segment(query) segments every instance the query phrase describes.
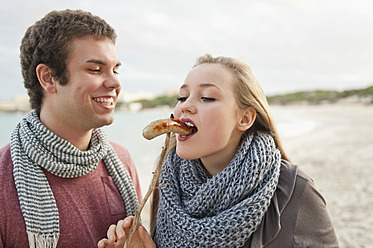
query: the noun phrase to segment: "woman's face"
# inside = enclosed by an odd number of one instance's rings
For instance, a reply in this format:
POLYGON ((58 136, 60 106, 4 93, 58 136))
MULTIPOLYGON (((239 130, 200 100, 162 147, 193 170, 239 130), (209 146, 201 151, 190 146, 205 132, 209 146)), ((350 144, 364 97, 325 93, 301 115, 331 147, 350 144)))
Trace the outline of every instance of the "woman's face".
POLYGON ((233 157, 239 144, 242 132, 238 129, 238 124, 241 120, 243 111, 238 108, 235 95, 233 91, 234 87, 234 76, 230 69, 220 64, 216 64, 204 63, 192 69, 187 76, 184 83, 181 87, 179 93, 179 101, 175 108, 174 113, 175 117, 191 123, 197 127, 198 132, 192 135, 185 137, 177 134, 177 145, 176 149, 177 153, 181 158, 188 159, 195 159, 200 158, 205 167, 210 174, 214 175, 225 168, 233 157))

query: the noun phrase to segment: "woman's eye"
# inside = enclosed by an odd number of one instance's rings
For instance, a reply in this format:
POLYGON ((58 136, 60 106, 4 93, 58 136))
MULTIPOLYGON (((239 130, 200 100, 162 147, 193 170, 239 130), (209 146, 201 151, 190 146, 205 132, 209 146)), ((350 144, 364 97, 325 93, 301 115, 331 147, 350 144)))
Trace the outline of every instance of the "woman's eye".
POLYGON ((181 102, 185 102, 187 98, 188 97, 179 97, 181 96, 177 97, 177 100, 181 102))
POLYGON ((119 73, 119 72, 115 70, 115 71, 112 72, 116 75, 120 74, 119 73))
POLYGON ((201 100, 205 102, 212 102, 216 100, 215 98, 207 97, 201 97, 201 100))

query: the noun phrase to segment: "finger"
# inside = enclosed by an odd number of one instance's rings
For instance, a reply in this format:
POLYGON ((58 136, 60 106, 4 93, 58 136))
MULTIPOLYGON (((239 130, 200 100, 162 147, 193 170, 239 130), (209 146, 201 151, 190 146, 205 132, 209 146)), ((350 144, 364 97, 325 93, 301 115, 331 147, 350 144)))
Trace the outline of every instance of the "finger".
POLYGON ((122 220, 118 221, 116 229, 116 234, 119 240, 125 237, 128 233, 130 228, 132 224, 133 216, 129 216, 122 220))
POLYGON ((116 234, 118 239, 122 239, 125 235, 124 228, 123 229, 123 224, 125 221, 123 220, 119 220, 117 224, 116 230, 116 234))
POLYGON ((109 243, 114 243, 116 240, 116 224, 115 226, 114 224, 110 226, 107 232, 108 242, 109 243))
POLYGON ((134 216, 130 216, 126 217, 123 221, 123 228, 130 228, 132 224, 132 223, 134 220, 134 216))
POLYGON ((104 247, 108 244, 108 240, 107 239, 103 239, 99 241, 97 245, 98 247, 99 248, 106 248, 104 247))
POLYGON ((128 235, 133 224, 134 218, 134 216, 130 216, 125 218, 122 227, 123 225, 124 231, 126 234, 127 235, 128 235))
POLYGON ((149 248, 154 248, 156 247, 155 244, 150 235, 145 228, 142 225, 138 227, 138 229, 139 235, 141 240, 143 241, 144 247, 149 248))

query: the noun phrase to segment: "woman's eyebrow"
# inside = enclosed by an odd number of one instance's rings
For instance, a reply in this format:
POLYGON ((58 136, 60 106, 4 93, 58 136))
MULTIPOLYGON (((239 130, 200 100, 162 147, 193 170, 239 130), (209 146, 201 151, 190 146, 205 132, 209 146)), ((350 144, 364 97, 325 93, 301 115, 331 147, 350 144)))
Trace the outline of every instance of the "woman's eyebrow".
MULTIPOLYGON (((213 87, 219 90, 221 90, 218 86, 212 83, 203 83, 199 85, 198 86, 198 87, 203 88, 213 87)), ((182 89, 188 88, 188 85, 184 84, 179 88, 182 89)))
POLYGON ((198 86, 204 88, 210 87, 213 87, 219 89, 220 91, 220 88, 216 85, 212 83, 203 83, 198 86))

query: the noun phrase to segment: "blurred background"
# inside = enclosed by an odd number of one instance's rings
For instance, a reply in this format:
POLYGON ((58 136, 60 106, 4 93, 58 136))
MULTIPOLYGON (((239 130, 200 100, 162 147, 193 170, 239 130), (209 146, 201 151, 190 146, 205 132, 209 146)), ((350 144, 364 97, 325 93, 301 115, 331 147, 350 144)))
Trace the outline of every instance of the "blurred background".
POLYGON ((27 28, 51 10, 72 9, 83 9, 103 18, 117 30, 117 50, 123 65, 120 74, 123 85, 122 97, 128 99, 156 96, 176 91, 197 57, 205 53, 235 57, 243 60, 251 66, 255 75, 260 81, 266 94, 270 95, 302 90, 313 90, 317 89, 340 90, 362 88, 372 85, 373 81, 373 2, 366 0, 238 0, 231 1, 215 0, 190 1, 184 0, 131 1, 127 0, 68 0, 60 1, 38 0, 31 1, 21 0, 8 1, 1 0, 0 15, 0 100, 9 100, 16 95, 24 94, 19 63, 19 48, 20 42, 27 28))
MULTIPOLYGON (((232 1, 214 0, 189 1, 183 0, 132 1, 126 0, 69 0, 59 1, 37 0, 32 1, 20 0, 8 1, 0 0, 0 120, 2 129, 0 133, 0 147, 9 143, 12 130, 29 109, 27 93, 24 88, 19 63, 19 46, 26 29, 51 10, 80 9, 88 11, 103 18, 115 28, 118 36, 116 46, 122 65, 119 76, 123 84, 114 124, 105 127, 111 139, 128 148, 138 169, 143 193, 147 190, 164 137, 159 137, 151 141, 142 138, 141 131, 151 120, 168 117, 172 111, 178 89, 197 57, 205 53, 235 57, 249 64, 268 97, 277 127, 289 157, 314 179, 316 186, 324 196, 340 242, 341 247, 373 247, 373 216, 373 182, 371 178, 373 171, 373 137, 371 131, 373 121, 373 2, 366 0, 236 0, 232 1)), ((148 223, 148 204, 142 216, 144 223, 148 223)))

